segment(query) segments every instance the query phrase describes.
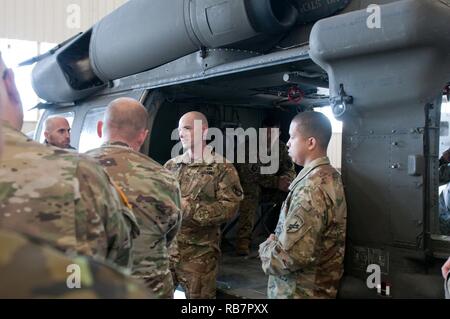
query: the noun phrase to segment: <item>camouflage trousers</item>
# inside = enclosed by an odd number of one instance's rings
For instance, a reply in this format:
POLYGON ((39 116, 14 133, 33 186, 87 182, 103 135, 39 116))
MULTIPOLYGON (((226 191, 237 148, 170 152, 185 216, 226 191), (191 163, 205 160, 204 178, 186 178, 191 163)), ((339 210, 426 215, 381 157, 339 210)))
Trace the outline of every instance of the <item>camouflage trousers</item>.
POLYGON ((237 238, 238 246, 240 242, 241 243, 245 243, 250 244, 252 239, 252 233, 254 225, 255 214, 257 209, 259 205, 257 197, 250 196, 246 196, 241 203, 239 208, 240 214, 238 220, 238 229, 237 238))
POLYGON ((216 299, 216 283, 218 271, 218 254, 210 254, 199 258, 195 258, 187 260, 181 259, 179 263, 174 266, 174 276, 175 288, 179 283, 185 291, 187 299, 216 299))
POLYGON ((156 299, 173 299, 173 294, 174 290, 173 281, 171 274, 166 275, 164 274, 149 276, 139 276, 133 275, 133 278, 135 278, 143 283, 156 299))

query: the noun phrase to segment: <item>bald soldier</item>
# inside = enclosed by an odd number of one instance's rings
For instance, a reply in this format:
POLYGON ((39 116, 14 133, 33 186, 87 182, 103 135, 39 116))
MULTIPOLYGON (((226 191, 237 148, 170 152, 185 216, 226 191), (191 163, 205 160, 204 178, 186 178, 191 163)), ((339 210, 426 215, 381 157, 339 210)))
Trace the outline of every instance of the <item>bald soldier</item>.
POLYGON ((21 298, 95 299, 140 299, 153 297, 145 288, 118 270, 114 266, 86 256, 79 256, 69 257, 42 242, 38 239, 7 231, 0 230, 0 298, 21 298))
POLYGON ((182 200, 183 222, 177 239, 179 259, 173 266, 176 282, 182 285, 186 293, 187 298, 194 299, 216 298, 216 281, 220 251, 219 245, 220 237, 220 225, 232 219, 238 210, 239 204, 243 197, 243 193, 236 170, 232 165, 206 145, 206 136, 208 128, 208 122, 204 115, 198 112, 191 112, 180 117, 178 129, 180 138, 185 153, 170 160, 164 166, 174 173, 180 184, 182 200))
POLYGON ((98 133, 104 136, 105 143, 99 148, 88 152, 87 154, 95 157, 106 170, 113 180, 125 193, 137 218, 141 233, 134 243, 134 254, 133 275, 142 280, 156 298, 172 298, 174 289, 169 265, 168 248, 178 231, 181 224, 180 195, 178 183, 172 173, 150 158, 138 152, 148 135, 147 125, 148 121, 148 115, 146 110, 140 102, 129 98, 121 98, 111 102, 106 111, 104 121, 99 122, 98 133))
POLYGON ((331 166, 326 154, 331 135, 331 125, 329 121, 323 114, 316 112, 305 112, 296 116, 291 123, 289 132, 290 138, 288 143, 289 155, 295 163, 304 167, 289 188, 289 193, 283 205, 276 230, 260 247, 259 251, 263 270, 269 276, 268 287, 268 298, 335 298, 341 277, 343 273, 343 263, 345 247, 346 217, 346 202, 340 174, 331 166))
POLYGON ((130 230, 130 225, 134 225, 132 212, 124 205, 101 166, 91 160, 66 151, 34 142, 20 132, 23 122, 23 113, 20 98, 15 85, 12 71, 7 69, 0 56, 0 104, 2 111, 0 119, 3 123, 4 150, 0 165, 0 228, 8 228, 40 239, 65 252, 72 252, 109 260, 123 267, 131 266, 131 232, 138 233, 137 225, 130 230))
POLYGON ((47 119, 45 123, 45 128, 44 132, 45 140, 45 144, 54 146, 59 148, 68 149, 76 149, 70 145, 70 135, 71 129, 69 123, 66 118, 58 116, 54 116, 47 119))

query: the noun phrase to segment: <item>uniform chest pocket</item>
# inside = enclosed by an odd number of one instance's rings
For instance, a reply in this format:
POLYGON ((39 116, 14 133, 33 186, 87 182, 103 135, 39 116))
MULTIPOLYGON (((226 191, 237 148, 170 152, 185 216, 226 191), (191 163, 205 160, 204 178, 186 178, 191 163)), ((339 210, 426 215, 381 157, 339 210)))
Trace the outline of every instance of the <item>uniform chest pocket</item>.
POLYGON ((207 174, 203 174, 199 176, 199 180, 198 187, 195 189, 196 197, 197 198, 204 200, 204 199, 208 200, 209 199, 215 199, 215 179, 214 175, 207 174))
POLYGON ((182 197, 189 197, 193 199, 215 199, 215 175, 207 171, 196 171, 198 172, 186 174, 184 177, 185 181, 181 187, 181 191, 182 197))

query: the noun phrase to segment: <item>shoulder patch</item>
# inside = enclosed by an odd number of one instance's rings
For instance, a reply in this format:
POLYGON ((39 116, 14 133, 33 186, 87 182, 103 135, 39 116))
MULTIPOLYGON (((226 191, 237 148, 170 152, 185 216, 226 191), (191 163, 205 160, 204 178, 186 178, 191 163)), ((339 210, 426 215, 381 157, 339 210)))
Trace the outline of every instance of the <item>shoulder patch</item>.
POLYGON ((304 225, 304 221, 302 217, 298 216, 293 216, 287 221, 289 222, 286 226, 286 232, 291 233, 299 231, 304 225))

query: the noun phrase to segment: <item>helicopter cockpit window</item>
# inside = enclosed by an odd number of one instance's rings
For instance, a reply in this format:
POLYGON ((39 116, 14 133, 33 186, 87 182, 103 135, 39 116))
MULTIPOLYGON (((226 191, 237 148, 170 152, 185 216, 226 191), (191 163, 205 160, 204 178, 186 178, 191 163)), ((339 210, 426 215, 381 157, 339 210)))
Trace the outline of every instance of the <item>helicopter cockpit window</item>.
POLYGON ((82 153, 98 147, 102 145, 102 138, 98 137, 97 130, 97 124, 99 120, 102 120, 106 109, 106 107, 96 108, 91 110, 87 113, 85 118, 80 136, 79 147, 79 152, 82 153))
MULTIPOLYGON (((71 128, 74 120, 75 113, 73 112, 65 112, 63 113, 54 113, 47 116, 48 117, 42 120, 42 121, 44 124, 46 120, 50 118, 58 116, 58 117, 62 117, 66 118, 69 123, 69 124, 71 128)), ((41 143, 44 143, 45 139, 44 133, 45 131, 45 127, 43 127, 40 132, 38 141, 41 143)))

